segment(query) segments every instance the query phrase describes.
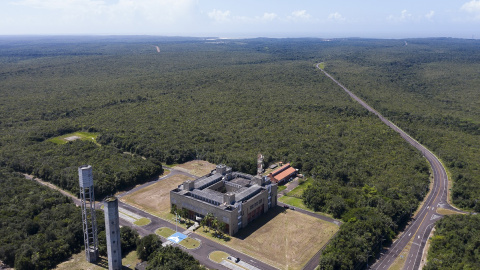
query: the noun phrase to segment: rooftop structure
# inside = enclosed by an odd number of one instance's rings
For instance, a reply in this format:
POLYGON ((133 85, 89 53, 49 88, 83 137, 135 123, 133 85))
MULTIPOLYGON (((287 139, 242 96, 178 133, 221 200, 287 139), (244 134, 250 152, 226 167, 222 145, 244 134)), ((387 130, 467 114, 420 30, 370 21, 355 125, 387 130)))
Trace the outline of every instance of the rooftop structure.
POLYGON ((172 207, 180 209, 184 208, 189 210, 188 218, 196 220, 201 219, 210 214, 225 224, 225 231, 232 235, 252 221, 276 205, 277 185, 264 177, 245 174, 237 172, 232 172, 231 168, 224 165, 217 165, 216 169, 210 173, 193 181, 188 180, 170 192, 170 199, 172 207))

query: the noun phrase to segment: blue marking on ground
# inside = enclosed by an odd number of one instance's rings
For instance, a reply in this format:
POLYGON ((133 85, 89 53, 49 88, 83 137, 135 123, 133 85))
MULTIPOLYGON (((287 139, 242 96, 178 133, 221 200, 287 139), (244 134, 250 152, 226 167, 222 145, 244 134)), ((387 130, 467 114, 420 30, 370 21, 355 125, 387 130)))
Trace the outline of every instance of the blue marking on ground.
POLYGON ((185 239, 186 237, 187 239, 187 235, 185 235, 179 232, 175 233, 166 239, 177 244, 181 241, 185 239))

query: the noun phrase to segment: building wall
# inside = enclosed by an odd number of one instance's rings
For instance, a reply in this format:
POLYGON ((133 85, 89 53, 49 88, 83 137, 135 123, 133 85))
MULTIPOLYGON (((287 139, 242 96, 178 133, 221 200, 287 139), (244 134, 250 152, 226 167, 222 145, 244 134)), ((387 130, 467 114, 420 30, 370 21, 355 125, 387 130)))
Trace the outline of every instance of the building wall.
MULTIPOLYGON (((268 199, 269 195, 268 190, 265 189, 242 204, 241 211, 241 224, 239 228, 238 223, 238 208, 230 211, 222 209, 217 206, 208 203, 189 196, 181 195, 173 191, 170 192, 170 202, 180 209, 185 208, 193 212, 202 216, 205 216, 210 213, 219 220, 229 225, 229 234, 234 235, 240 229, 247 226, 251 222, 269 210, 268 203, 268 199)), ((271 209, 277 205, 277 185, 271 185, 271 209)))
POLYGON ((238 215, 237 209, 233 209, 230 211, 224 210, 218 207, 203 201, 193 198, 189 196, 184 196, 171 191, 170 194, 170 198, 171 204, 175 204, 178 209, 185 208, 192 211, 197 214, 205 217, 209 212, 220 221, 225 223, 229 225, 229 234, 234 235, 238 230, 237 214, 238 215))

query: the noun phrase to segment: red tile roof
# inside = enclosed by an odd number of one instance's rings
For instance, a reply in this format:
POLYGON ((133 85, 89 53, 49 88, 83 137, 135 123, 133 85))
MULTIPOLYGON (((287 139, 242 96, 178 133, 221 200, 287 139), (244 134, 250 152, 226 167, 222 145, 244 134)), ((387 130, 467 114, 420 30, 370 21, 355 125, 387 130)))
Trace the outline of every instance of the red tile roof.
POLYGON ((288 163, 284 165, 273 172, 272 173, 273 177, 274 176, 281 173, 284 170, 290 167, 290 163, 288 163))
POLYGON ((290 167, 288 168, 277 175, 274 176, 275 179, 279 182, 285 180, 284 178, 286 178, 290 176, 295 173, 296 173, 296 169, 292 167, 290 167))

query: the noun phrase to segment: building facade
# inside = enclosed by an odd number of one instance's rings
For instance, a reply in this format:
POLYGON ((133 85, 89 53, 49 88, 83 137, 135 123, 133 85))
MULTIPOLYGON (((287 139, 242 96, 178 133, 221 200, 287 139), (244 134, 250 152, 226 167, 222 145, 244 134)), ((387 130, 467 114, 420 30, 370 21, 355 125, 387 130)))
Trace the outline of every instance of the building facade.
POLYGON ((268 180, 266 177, 254 176, 237 172, 232 172, 231 168, 224 165, 217 165, 216 169, 210 173, 193 181, 188 180, 170 192, 170 200, 172 208, 182 209, 184 208, 188 210, 188 217, 194 220, 198 220, 203 218, 209 214, 211 214, 221 222, 225 223, 225 232, 233 235, 246 226, 255 219, 277 205, 277 185, 268 180))

